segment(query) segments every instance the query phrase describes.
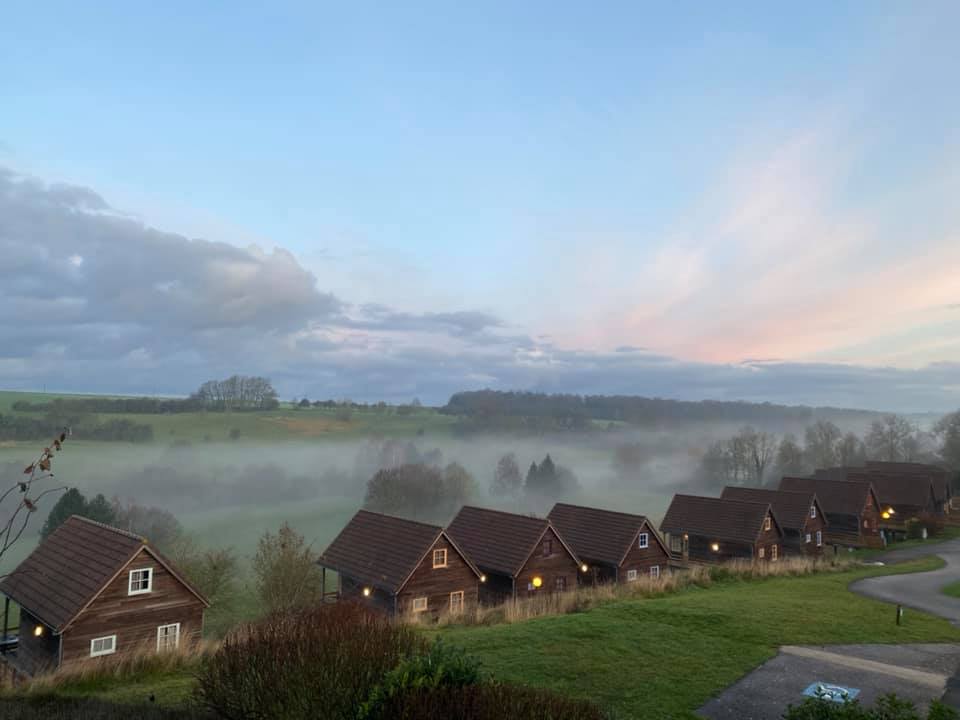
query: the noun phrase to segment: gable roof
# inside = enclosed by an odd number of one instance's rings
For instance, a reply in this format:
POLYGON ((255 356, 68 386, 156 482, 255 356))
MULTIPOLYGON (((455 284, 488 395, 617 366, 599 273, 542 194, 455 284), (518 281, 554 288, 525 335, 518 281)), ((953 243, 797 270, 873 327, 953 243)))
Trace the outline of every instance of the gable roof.
POLYGON ((934 484, 929 474, 905 474, 876 469, 836 467, 838 468, 817 469, 814 477, 850 481, 871 482, 881 505, 906 505, 926 508, 935 499, 934 484))
POLYGON ((337 571, 392 594, 399 592, 430 550, 441 537, 445 537, 478 578, 482 574, 460 548, 440 526, 420 522, 360 509, 319 557, 319 564, 337 571))
POLYGON ((863 480, 845 480, 822 478, 815 478, 783 477, 778 489, 793 492, 811 492, 815 493, 824 511, 828 514, 838 514, 860 516, 865 505, 868 494, 872 494, 875 502, 879 508, 879 501, 871 483, 863 480))
POLYGON ((738 500, 752 502, 769 503, 777 519, 784 528, 799 531, 803 528, 809 515, 811 506, 816 506, 821 518, 826 520, 825 515, 815 493, 807 491, 796 492, 763 488, 732 486, 726 486, 721 493, 721 499, 738 500))
POLYGON ((141 550, 145 550, 176 579, 208 607, 210 603, 171 566, 169 562, 148 544, 146 539, 135 534, 78 516, 73 515, 43 541, 14 571, 0 582, 0 592, 51 627, 55 633, 62 632, 80 615, 141 550))
POLYGON ((939 502, 943 502, 950 498, 952 494, 950 474, 946 469, 941 466, 921 463, 905 462, 868 461, 866 463, 866 469, 868 473, 882 473, 914 476, 923 475, 929 476, 933 484, 935 499, 939 502))
POLYGON ((673 533, 685 533, 708 536, 714 539, 754 544, 762 531, 764 519, 769 514, 773 516, 779 530, 780 526, 769 503, 676 494, 661 524, 661 531, 673 533))
POLYGON ((522 515, 473 506, 464 506, 447 527, 447 534, 460 545, 466 553, 481 569, 513 577, 518 574, 547 531, 553 529, 564 548, 579 565, 579 558, 548 519, 522 515))
POLYGON ((666 553, 666 548, 656 531, 650 526, 645 516, 563 503, 556 503, 547 517, 558 532, 580 558, 617 566, 622 563, 644 525, 666 553))

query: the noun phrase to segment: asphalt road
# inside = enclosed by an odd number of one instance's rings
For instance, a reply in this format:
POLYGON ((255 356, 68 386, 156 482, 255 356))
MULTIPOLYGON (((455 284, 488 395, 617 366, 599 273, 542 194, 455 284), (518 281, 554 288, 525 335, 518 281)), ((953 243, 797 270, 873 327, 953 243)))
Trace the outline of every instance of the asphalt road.
POLYGON ((960 579, 960 538, 931 546, 922 546, 889 552, 877 558, 881 562, 894 563, 935 554, 945 560, 946 566, 939 570, 929 572, 887 576, 864 579, 852 584, 849 589, 860 594, 883 601, 900 604, 907 608, 922 610, 944 618, 960 626, 960 599, 949 597, 940 593, 943 586, 960 579))

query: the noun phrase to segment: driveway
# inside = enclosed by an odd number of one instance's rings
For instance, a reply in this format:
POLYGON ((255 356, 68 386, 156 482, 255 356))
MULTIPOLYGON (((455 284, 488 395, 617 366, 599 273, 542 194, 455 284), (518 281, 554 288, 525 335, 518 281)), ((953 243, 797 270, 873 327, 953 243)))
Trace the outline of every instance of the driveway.
POLYGON ((942 543, 892 551, 880 556, 876 559, 886 563, 894 563, 936 554, 946 562, 946 567, 936 571, 869 578, 855 582, 849 587, 852 591, 876 599, 928 612, 946 619, 960 626, 960 599, 949 597, 940 592, 944 586, 960 579, 960 538, 942 543))

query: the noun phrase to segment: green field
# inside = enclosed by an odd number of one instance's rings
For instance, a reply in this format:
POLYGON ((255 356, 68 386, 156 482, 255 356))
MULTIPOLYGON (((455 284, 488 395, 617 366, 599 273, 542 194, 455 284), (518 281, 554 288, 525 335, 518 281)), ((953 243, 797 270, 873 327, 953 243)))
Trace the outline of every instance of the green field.
MULTIPOLYGON (((889 605, 850 593, 846 588, 852 581, 869 576, 936 569, 944 564, 939 559, 924 559, 892 567, 868 567, 845 572, 798 577, 720 581, 707 588, 693 588, 657 598, 617 601, 584 612, 505 625, 445 628, 426 632, 472 652, 499 680, 547 688, 600 703, 625 718, 693 718, 692 710, 775 654, 781 644, 960 642, 960 630, 941 620, 918 612, 911 613, 903 625, 897 626, 889 605)), ((99 680, 61 688, 58 692, 124 702, 140 701, 153 692, 162 702, 175 705, 190 696, 194 681, 191 668, 171 673, 99 680)))
POLYGON ((943 587, 941 590, 942 593, 951 597, 960 598, 960 579, 943 587))

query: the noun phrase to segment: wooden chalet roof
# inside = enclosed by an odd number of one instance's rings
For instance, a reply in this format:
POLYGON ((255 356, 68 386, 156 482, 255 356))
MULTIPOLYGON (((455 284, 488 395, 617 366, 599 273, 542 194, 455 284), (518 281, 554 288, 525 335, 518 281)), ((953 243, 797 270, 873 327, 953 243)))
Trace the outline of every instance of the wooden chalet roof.
POLYGON ((135 556, 144 548, 179 581, 205 604, 209 605, 206 599, 194 588, 157 552, 147 545, 147 538, 75 515, 69 518, 43 541, 12 573, 0 581, 0 592, 51 627, 55 633, 63 631, 100 593, 135 556))
POLYGON ((815 473, 815 477, 850 481, 871 482, 881 505, 900 506, 905 505, 923 508, 928 507, 935 498, 933 481, 927 473, 914 475, 860 468, 839 468, 818 469, 815 473))
POLYGON ((732 486, 726 486, 720 495, 724 499, 766 503, 770 504, 777 519, 783 528, 798 531, 802 529, 808 517, 811 506, 815 504, 822 518, 826 521, 825 516, 815 493, 807 491, 796 492, 763 488, 732 486))
POLYGON ((441 536, 445 536, 479 578, 480 572, 440 526, 415 521, 360 509, 319 557, 319 564, 381 589, 391 594, 398 593, 426 554, 441 536))
MULTIPOLYGON (((552 525, 548 519, 522 515, 472 506, 464 506, 447 527, 447 534, 457 542, 471 560, 482 570, 514 577, 522 568, 546 532, 552 525)), ((561 534, 557 532, 560 542, 575 561, 579 564, 578 556, 566 542, 561 534)))
POLYGON ((659 545, 666 551, 662 541, 645 516, 562 503, 556 503, 547 517, 558 532, 580 558, 616 566, 621 564, 644 525, 659 545))
POLYGON ((904 462, 866 461, 866 471, 871 474, 875 473, 894 474, 909 476, 929 476, 933 484, 934 496, 938 502, 944 502, 952 496, 952 491, 950 475, 946 469, 936 465, 920 463, 904 462))
POLYGON ((765 517, 772 512, 771 503, 755 502, 678 494, 674 496, 660 527, 661 531, 675 534, 684 533, 708 536, 713 539, 747 543, 752 544, 756 542, 762 530, 765 517))
POLYGON ((870 482, 859 480, 846 480, 811 477, 783 477, 778 489, 793 492, 812 492, 816 494, 819 502, 825 513, 860 516, 864 508, 868 494, 873 493, 875 502, 879 505, 879 501, 870 482))

